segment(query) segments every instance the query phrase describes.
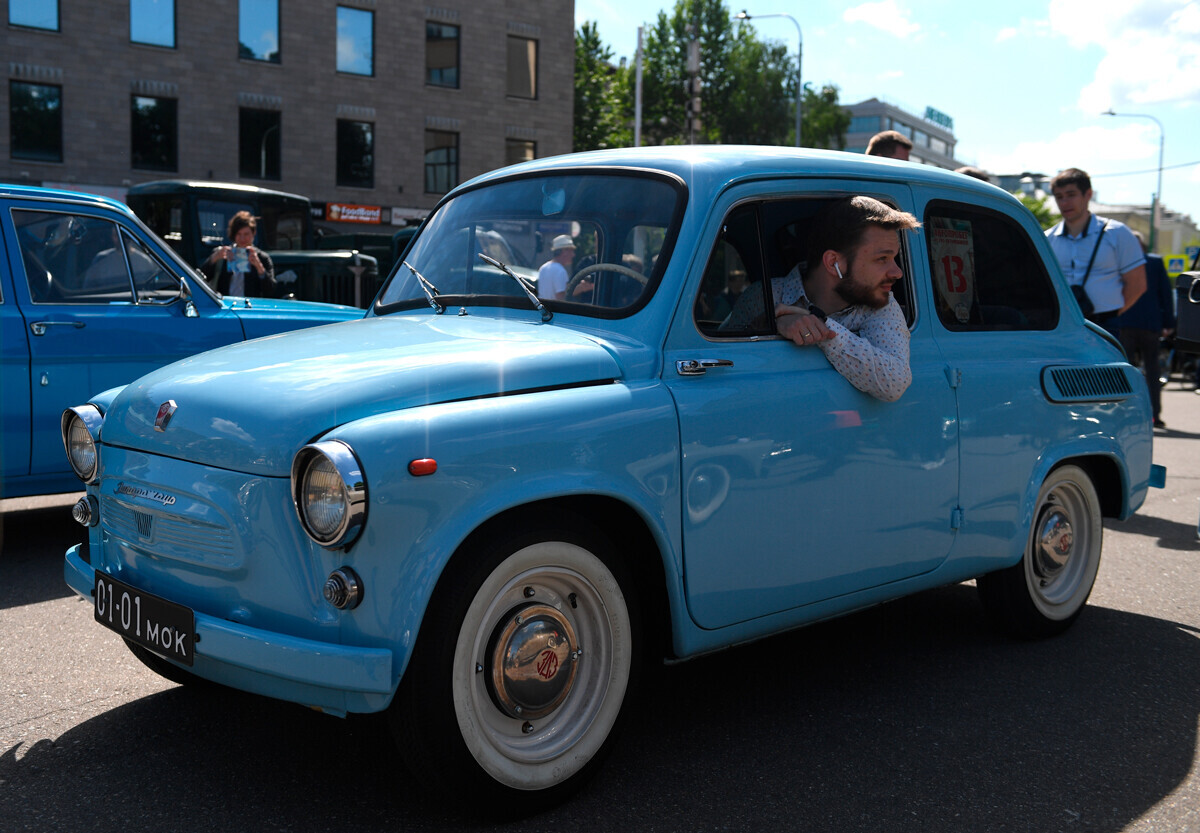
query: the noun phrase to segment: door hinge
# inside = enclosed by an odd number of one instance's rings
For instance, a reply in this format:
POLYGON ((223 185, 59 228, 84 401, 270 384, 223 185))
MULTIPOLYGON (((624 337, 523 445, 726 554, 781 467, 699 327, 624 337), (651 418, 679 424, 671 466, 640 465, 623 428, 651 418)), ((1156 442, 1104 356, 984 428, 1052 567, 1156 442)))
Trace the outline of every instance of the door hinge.
POLYGON ((957 389, 961 383, 962 374, 961 369, 954 367, 946 366, 945 372, 949 385, 952 389, 957 389))

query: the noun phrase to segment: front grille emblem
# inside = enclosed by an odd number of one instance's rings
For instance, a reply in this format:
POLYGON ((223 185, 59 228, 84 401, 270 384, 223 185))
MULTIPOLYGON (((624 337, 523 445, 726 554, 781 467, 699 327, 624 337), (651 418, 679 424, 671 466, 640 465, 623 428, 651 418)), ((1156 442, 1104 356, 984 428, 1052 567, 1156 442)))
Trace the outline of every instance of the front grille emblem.
POLYGON ((134 511, 136 522, 137 530, 140 537, 144 539, 150 539, 153 529, 153 515, 134 511))
POLYGON ((177 406, 174 400, 168 400, 160 405, 158 409, 155 421, 155 430, 159 432, 164 432, 167 427, 177 408, 177 406))

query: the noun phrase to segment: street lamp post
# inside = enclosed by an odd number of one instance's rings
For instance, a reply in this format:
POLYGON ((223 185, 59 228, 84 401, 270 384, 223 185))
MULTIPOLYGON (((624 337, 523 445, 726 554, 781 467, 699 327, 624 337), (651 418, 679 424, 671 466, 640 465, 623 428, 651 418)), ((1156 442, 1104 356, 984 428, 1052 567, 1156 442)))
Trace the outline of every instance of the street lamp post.
POLYGON ((1158 231, 1161 225, 1162 179, 1165 138, 1165 131, 1161 122, 1158 118, 1148 114, 1138 114, 1120 113, 1114 112, 1111 108, 1101 114, 1104 115, 1118 117, 1148 118, 1155 122, 1160 132, 1160 140, 1159 157, 1157 173, 1157 189, 1152 208, 1149 247, 1152 251, 1156 247, 1158 231))
POLYGON ((798 35, 797 70, 796 82, 797 86, 795 112, 795 147, 801 147, 801 107, 803 88, 801 82, 801 70, 802 48, 803 44, 801 27, 794 17, 785 13, 775 13, 759 15, 751 15, 745 9, 735 15, 735 19, 748 20, 756 18, 762 18, 781 17, 789 19, 796 27, 798 35))

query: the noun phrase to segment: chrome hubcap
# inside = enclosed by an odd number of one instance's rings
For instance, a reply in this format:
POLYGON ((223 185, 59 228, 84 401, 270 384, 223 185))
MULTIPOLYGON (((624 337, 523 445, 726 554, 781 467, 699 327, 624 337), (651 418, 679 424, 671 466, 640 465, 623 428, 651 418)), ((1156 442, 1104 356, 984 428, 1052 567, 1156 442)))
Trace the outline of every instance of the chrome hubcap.
POLYGON ((1046 506, 1039 523, 1035 548, 1034 569, 1037 575, 1047 582, 1052 581, 1065 569, 1071 558, 1074 542, 1074 534, 1069 516, 1059 506, 1046 506))
POLYGON ((545 716, 559 706, 569 694, 577 671, 580 652, 576 635, 570 622, 559 610, 548 605, 532 604, 513 609, 497 627, 487 653, 487 671, 490 694, 499 708, 510 717, 529 720, 545 716))

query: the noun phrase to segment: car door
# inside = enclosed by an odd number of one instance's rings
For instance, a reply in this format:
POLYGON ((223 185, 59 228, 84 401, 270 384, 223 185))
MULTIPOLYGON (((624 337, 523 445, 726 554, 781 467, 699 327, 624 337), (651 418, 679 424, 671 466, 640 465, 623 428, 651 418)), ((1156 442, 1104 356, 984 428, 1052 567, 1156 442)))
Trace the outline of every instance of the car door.
MULTIPOLYGON (((684 567, 689 608, 699 626, 713 628, 809 605, 934 570, 951 550, 958 485, 958 431, 955 398, 943 360, 910 296, 903 299, 915 324, 910 347, 914 382, 898 402, 886 403, 859 392, 834 369, 819 349, 799 347, 774 335, 773 322, 738 332, 722 327, 718 294, 728 284, 761 297, 762 287, 790 269, 788 238, 803 240, 803 227, 825 198, 865 192, 903 208, 912 203, 906 187, 810 181, 805 196, 737 201, 732 194, 721 202, 706 239, 714 242, 701 276, 691 282, 694 302, 683 306, 669 333, 663 372, 678 408, 682 453, 684 567)), ((911 280, 911 260, 902 255, 906 280, 911 280)))
POLYGON ((2 204, 8 264, 24 314, 24 327, 29 347, 30 475, 66 471, 58 422, 63 408, 86 401, 92 394, 129 382, 165 364, 212 347, 243 339, 238 318, 205 295, 189 303, 181 294, 181 275, 153 241, 114 211, 80 204, 14 199, 2 204))
MULTIPOLYGON (((5 245, 0 238, 0 390, 4 402, 0 409, 0 478, 6 481, 28 473, 30 433, 29 384, 29 350, 24 322, 14 296, 11 271, 5 253, 5 245)), ((7 490, 0 490, 0 497, 7 496, 7 490)))

